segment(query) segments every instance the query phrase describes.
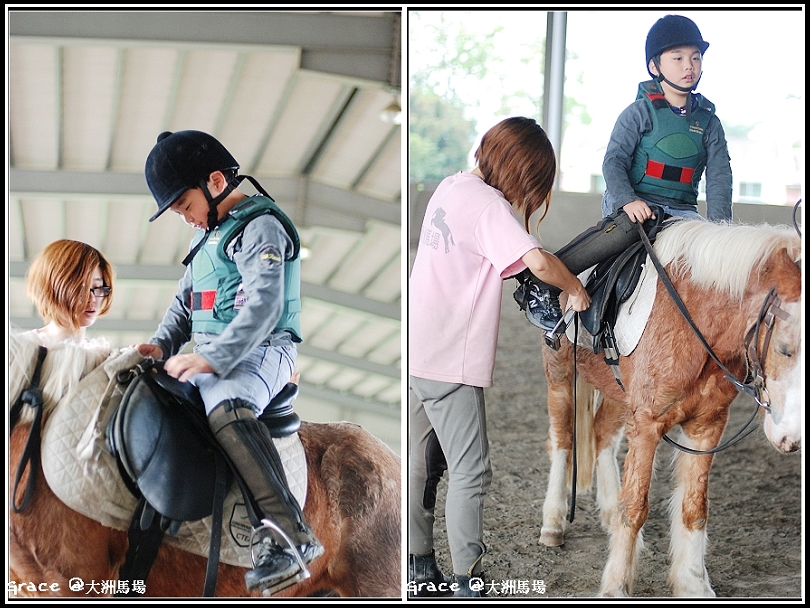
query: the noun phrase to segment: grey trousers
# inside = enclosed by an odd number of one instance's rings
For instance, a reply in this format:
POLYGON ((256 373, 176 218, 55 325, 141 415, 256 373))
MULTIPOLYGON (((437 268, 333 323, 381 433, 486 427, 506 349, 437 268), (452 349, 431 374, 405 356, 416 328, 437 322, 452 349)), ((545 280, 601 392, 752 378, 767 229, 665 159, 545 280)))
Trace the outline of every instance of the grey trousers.
POLYGON ((483 388, 423 379, 410 376, 408 461, 409 465, 408 503, 409 507, 409 554, 427 555, 434 549, 433 540, 435 489, 445 461, 448 475, 445 508, 447 533, 454 573, 468 575, 479 574, 482 568, 481 559, 486 550, 483 541, 483 504, 492 479, 483 388))

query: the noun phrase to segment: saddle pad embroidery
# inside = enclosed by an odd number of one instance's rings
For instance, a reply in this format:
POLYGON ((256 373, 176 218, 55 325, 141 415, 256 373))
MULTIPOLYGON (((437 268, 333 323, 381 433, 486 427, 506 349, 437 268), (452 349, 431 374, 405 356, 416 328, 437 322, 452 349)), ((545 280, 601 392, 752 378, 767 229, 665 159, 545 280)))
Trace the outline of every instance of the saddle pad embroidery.
MULTIPOLYGON (((46 480, 56 496, 72 509, 111 528, 125 530, 129 528, 137 502, 121 479, 115 459, 108 451, 105 439, 106 421, 122 398, 125 387, 117 383, 116 376, 119 371, 132 367, 144 359, 135 349, 128 349, 120 353, 111 355, 105 362, 88 373, 70 394, 61 399, 45 424, 42 445, 42 465, 46 480)), ((250 553, 247 549, 250 530, 241 493, 235 482, 225 499, 220 561, 237 566, 252 568, 250 553)), ((303 508, 307 490, 306 460, 303 446, 298 434, 274 440, 282 461, 291 491, 303 508)), ((184 522, 176 536, 165 535, 164 542, 202 556, 208 557, 212 517, 194 522, 184 522)))
MULTIPOLYGON (((619 307, 614 332, 620 356, 628 356, 633 352, 641 338, 652 308, 656 293, 658 277, 648 255, 644 264, 642 272, 637 285, 632 295, 619 307)), ((580 324, 577 329, 579 346, 587 348, 593 348, 593 336, 580 324)), ((592 266, 577 277, 585 284, 593 270, 592 266)), ((566 335, 570 341, 574 342, 574 323, 566 329, 566 335)))

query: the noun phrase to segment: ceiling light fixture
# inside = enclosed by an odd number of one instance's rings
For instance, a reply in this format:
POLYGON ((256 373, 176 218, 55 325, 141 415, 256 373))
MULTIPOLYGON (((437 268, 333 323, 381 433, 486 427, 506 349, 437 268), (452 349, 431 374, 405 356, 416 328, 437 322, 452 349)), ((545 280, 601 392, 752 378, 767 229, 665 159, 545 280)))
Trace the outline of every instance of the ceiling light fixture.
POLYGON ((386 106, 380 113, 380 120, 390 124, 401 124, 402 110, 400 105, 397 100, 394 100, 386 106))

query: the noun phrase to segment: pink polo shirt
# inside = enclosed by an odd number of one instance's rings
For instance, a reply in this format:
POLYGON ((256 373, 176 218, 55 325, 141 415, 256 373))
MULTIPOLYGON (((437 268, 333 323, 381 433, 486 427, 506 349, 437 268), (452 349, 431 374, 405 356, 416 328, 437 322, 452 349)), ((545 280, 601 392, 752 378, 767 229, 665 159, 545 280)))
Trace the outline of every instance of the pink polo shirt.
POLYGON ((534 248, 541 248, 539 242, 528 233, 502 193, 486 184, 480 177, 467 172, 460 172, 443 180, 429 201, 421 229, 418 247, 409 283, 408 325, 409 329, 408 355, 410 375, 422 378, 481 387, 492 387, 504 279, 526 269, 521 257, 534 248))

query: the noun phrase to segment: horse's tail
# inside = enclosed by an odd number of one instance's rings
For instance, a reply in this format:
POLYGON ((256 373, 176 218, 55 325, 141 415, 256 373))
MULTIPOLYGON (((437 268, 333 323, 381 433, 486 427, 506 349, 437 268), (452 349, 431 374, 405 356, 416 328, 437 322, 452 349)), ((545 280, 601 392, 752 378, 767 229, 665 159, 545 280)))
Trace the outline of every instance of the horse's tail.
MULTIPOLYGON (((576 382, 576 424, 575 428, 576 438, 577 488, 577 492, 587 492, 592 490, 596 460, 596 445, 594 425, 594 418, 599 394, 597 390, 579 376, 576 382)), ((569 466, 569 485, 571 481, 572 473, 569 466)))

